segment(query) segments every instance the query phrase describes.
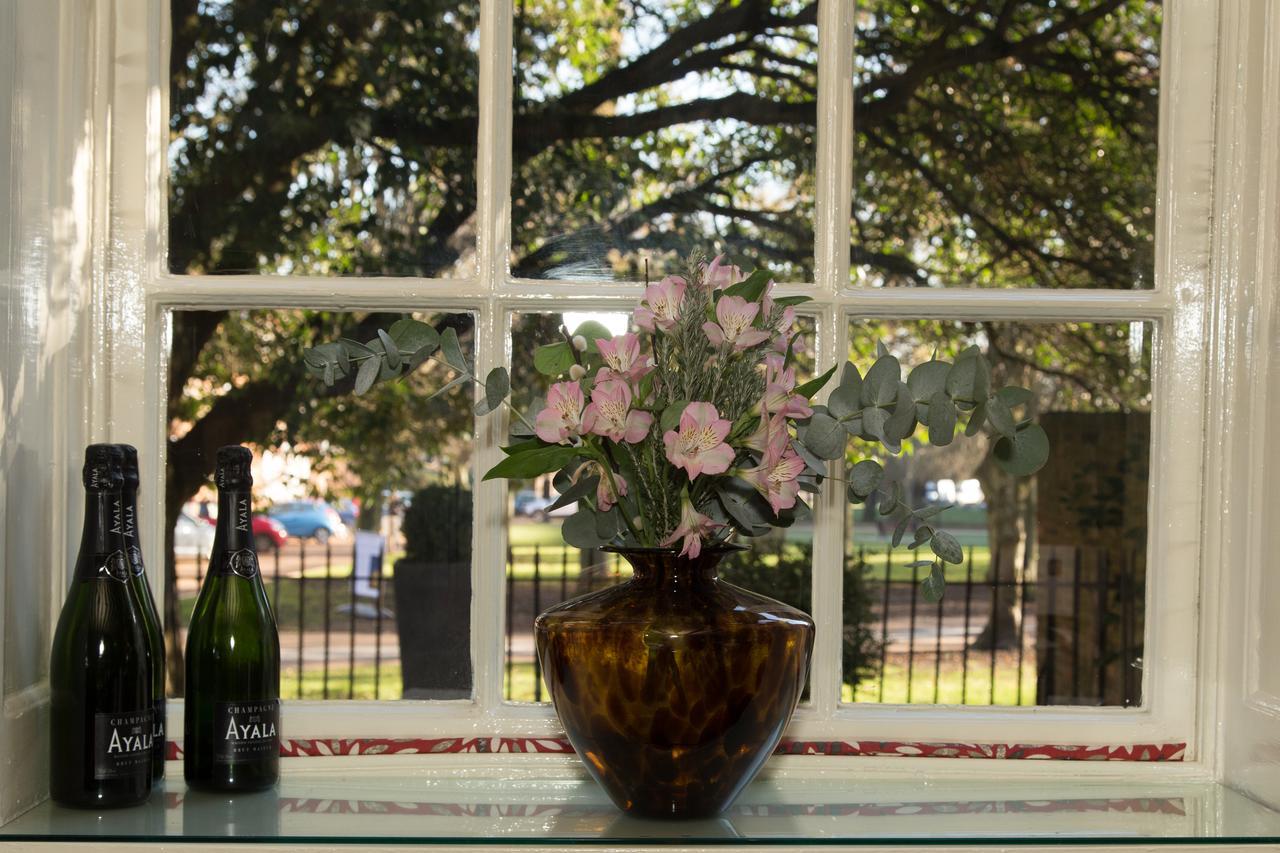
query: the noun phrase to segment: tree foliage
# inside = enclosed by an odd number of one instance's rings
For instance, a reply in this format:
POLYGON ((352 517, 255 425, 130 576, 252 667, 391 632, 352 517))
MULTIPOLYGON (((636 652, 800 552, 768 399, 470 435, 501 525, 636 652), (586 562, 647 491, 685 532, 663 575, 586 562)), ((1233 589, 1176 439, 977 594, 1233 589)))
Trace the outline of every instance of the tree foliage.
MULTIPOLYGON (((976 0, 874 0, 859 5, 855 51, 855 189, 851 233, 854 266, 868 281, 882 284, 1134 288, 1152 284, 1160 5, 1146 0, 976 0)), ((169 268, 178 273, 464 274, 472 270, 475 243, 479 3, 474 0, 376 0, 339 6, 314 0, 172 0, 169 268)), ((655 266, 707 244, 765 260, 797 280, 812 277, 817 113, 817 3, 800 0, 519 0, 515 8, 511 269, 523 276, 637 277, 646 258, 655 266)), ((170 515, 210 474, 213 447, 232 441, 266 442, 281 429, 323 428, 349 449, 362 441, 327 415, 330 399, 305 379, 295 354, 311 343, 382 327, 395 318, 303 312, 280 329, 263 328, 238 311, 175 313, 168 402, 173 432, 167 501, 170 515), (296 358, 268 358, 261 348, 286 341, 296 358)), ((389 414, 373 410, 355 424, 369 428, 389 414)), ((1092 366, 1089 337, 1072 350, 1092 366)))

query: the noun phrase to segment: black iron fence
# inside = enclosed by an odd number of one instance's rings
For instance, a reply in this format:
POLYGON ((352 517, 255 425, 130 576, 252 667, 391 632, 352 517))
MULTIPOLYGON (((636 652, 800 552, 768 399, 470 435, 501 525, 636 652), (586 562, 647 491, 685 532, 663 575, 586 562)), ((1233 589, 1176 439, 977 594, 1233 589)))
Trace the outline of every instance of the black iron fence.
MULTIPOLYGON (((1041 547, 1037 564, 1005 565, 1003 555, 971 545, 961 566, 949 567, 946 597, 928 604, 918 592, 924 569, 910 566, 915 556, 864 546, 848 556, 856 583, 846 574, 846 593, 863 597, 858 628, 871 640, 854 653, 866 656, 845 688, 845 699, 867 702, 1006 705, 1083 704, 1134 705, 1140 702, 1145 567, 1140 553, 1101 549, 1041 547)), ((290 541, 286 547, 260 552, 260 566, 281 636, 283 693, 286 697, 328 699, 395 698, 402 696, 402 657, 394 585, 382 571, 359 578, 351 569, 351 546, 290 541)), ((546 606, 629 578, 630 568, 618 555, 531 544, 509 548, 507 560, 504 665, 504 696, 512 701, 544 701, 546 697, 533 644, 533 620, 546 606)), ((184 619, 204 576, 204 558, 179 559, 178 592, 184 619)), ((402 602, 420 618, 430 618, 434 608, 466 608, 460 600, 402 602)), ((768 586, 768 571, 756 575, 755 589, 763 594, 786 597, 768 586)))

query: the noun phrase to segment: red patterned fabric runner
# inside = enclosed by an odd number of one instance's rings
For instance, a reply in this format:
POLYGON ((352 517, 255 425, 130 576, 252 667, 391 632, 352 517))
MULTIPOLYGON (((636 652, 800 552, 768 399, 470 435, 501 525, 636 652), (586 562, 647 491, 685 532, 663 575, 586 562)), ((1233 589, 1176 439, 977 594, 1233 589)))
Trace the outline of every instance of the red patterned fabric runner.
MULTIPOLYGON (((783 740, 774 755, 918 757, 1009 760, 1014 759, 1090 761, 1174 762, 1184 760, 1186 743, 1113 745, 1107 746, 1073 745, 948 743, 881 741, 805 741, 783 740)), ((516 753, 573 754, 573 747, 563 738, 499 737, 378 738, 352 738, 285 739, 281 744, 281 756, 290 758, 354 755, 407 754, 516 753)), ((168 743, 168 758, 175 761, 182 756, 181 745, 171 739, 168 743)))

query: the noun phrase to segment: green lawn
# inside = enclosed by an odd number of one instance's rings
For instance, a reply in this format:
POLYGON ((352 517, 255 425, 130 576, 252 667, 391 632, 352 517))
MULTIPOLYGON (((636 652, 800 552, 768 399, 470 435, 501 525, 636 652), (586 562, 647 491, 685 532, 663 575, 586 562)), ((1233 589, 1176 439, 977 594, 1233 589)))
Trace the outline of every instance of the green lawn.
MULTIPOLYGON (((349 697, 348 675, 351 670, 345 665, 331 664, 328 681, 330 699, 373 699, 392 700, 401 698, 402 688, 400 665, 399 660, 389 660, 382 664, 380 675, 376 677, 375 667, 371 664, 356 664, 353 689, 349 697)), ((321 667, 305 669, 302 678, 302 692, 299 698, 298 670, 294 667, 281 672, 281 696, 286 699, 324 699, 324 673, 321 667)))
MULTIPOLYGON (((383 664, 375 693, 375 667, 371 664, 358 664, 355 668, 353 699, 399 699, 402 691, 399 662, 391 659, 383 664)), ((504 694, 511 701, 534 702, 534 668, 532 662, 513 663, 509 676, 504 673, 504 694)), ((983 660, 970 665, 966 703, 970 705, 988 705, 990 697, 990 673, 983 660)), ((890 664, 886 672, 884 702, 903 705, 906 701, 906 667, 890 664)), ((1010 706, 1017 704, 1017 686, 1016 671, 1004 666, 997 669, 995 705, 1010 706)), ((953 666, 945 666, 941 672, 939 702, 943 704, 959 704, 961 700, 961 670, 953 666)), ((932 665, 924 664, 913 675, 912 704, 929 704, 933 702, 934 689, 932 665)), ((855 693, 847 684, 842 690, 842 702, 878 703, 879 679, 870 679, 859 684, 855 693)), ((324 695, 323 670, 317 667, 307 669, 303 674, 301 699, 322 699, 324 695)), ((329 699, 348 699, 348 667, 334 663, 329 672, 329 699)), ((1030 706, 1035 704, 1035 668, 1031 661, 1024 665, 1021 705, 1030 706)), ((288 669, 281 673, 281 695, 286 698, 299 698, 297 669, 288 669)), ((545 686, 541 697, 547 702, 545 686)))
MULTIPOLYGON (((997 665, 995 683, 995 699, 991 701, 991 679, 988 658, 976 654, 970 661, 963 703, 970 705, 987 705, 1008 706, 1019 705, 1016 667, 997 665)), ((884 682, 884 698, 880 699, 880 679, 867 679, 857 685, 856 691, 844 684, 841 700, 871 703, 907 704, 907 672, 905 666, 887 663, 884 682)), ((944 663, 938 678, 938 704, 962 704, 962 669, 954 664, 944 663)), ((912 674, 912 704, 934 704, 934 673, 932 661, 927 659, 916 665, 912 674)), ((1036 695, 1036 673, 1034 655, 1024 662, 1020 705, 1034 706, 1036 695)))

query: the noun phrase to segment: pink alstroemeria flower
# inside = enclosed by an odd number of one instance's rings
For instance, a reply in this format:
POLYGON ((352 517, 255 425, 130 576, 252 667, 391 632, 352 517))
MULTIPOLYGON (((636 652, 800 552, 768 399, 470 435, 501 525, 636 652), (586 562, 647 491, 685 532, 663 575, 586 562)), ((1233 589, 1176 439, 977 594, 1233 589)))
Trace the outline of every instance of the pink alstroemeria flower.
POLYGON ((584 397, 578 382, 567 381, 553 384, 548 393, 546 407, 539 412, 535 421, 535 432, 541 440, 551 443, 566 443, 567 438, 581 434, 584 397))
MULTIPOLYGON (((776 351, 785 354, 793 334, 796 318, 796 312, 794 306, 789 305, 784 307, 776 320, 771 323, 769 319, 774 313, 776 306, 771 294, 774 285, 772 281, 767 284, 761 299, 761 314, 766 325, 776 336, 771 343, 771 348, 776 351)), ((797 339, 795 346, 795 352, 803 352, 802 339, 797 339)))
POLYGON ((728 469, 734 458, 734 450, 724 441, 731 428, 731 422, 720 417, 714 405, 706 402, 693 402, 686 407, 679 420, 679 430, 668 430, 663 436, 666 457, 676 467, 684 468, 691 481, 701 473, 720 474, 728 469))
POLYGON ((630 382, 636 382, 654 368, 641 353, 639 336, 633 333, 627 333, 614 339, 596 339, 598 350, 605 363, 597 374, 596 382, 608 379, 624 379, 630 382))
POLYGON ((762 343, 769 339, 769 331, 751 327, 760 309, 760 305, 737 296, 722 296, 717 303, 715 311, 718 323, 707 322, 701 327, 715 347, 730 343, 737 352, 762 343))
POLYGON ((750 483, 766 498, 775 513, 794 507, 799 489, 798 479, 805 469, 805 463, 791 446, 790 437, 785 428, 771 432, 761 464, 754 468, 738 470, 737 474, 750 483))
POLYGON ((672 545, 679 540, 683 540, 680 555, 693 559, 700 555, 704 538, 708 539, 717 530, 724 527, 724 524, 715 522, 697 510, 689 500, 687 490, 682 494, 681 509, 681 518, 678 527, 659 544, 664 547, 672 545))
POLYGON ((656 328, 669 332, 678 320, 686 286, 685 280, 679 276, 672 275, 646 287, 642 303, 633 313, 633 320, 638 328, 652 333, 656 328))
POLYGON ((587 405, 582 415, 582 427, 584 431, 607 437, 616 442, 639 443, 647 435, 653 421, 653 415, 647 412, 631 410, 632 392, 626 382, 619 379, 608 379, 597 382, 591 393, 591 403, 587 405))
POLYGON ((599 481, 596 494, 596 507, 599 512, 607 512, 613 507, 619 497, 624 497, 628 495, 628 484, 620 473, 613 473, 613 482, 617 485, 618 495, 614 495, 610 487, 608 477, 601 467, 599 481))
POLYGON ((778 432, 788 433, 786 419, 780 414, 769 416, 767 413, 761 416, 760 421, 755 430, 742 442, 743 446, 762 454, 766 451, 774 434, 778 432))
POLYGON ((757 406, 757 411, 763 416, 770 414, 780 414, 786 417, 797 419, 812 417, 813 411, 805 397, 792 393, 796 385, 795 368, 784 368, 785 360, 780 353, 771 353, 765 357, 766 371, 766 387, 764 395, 757 406))
POLYGON ((717 256, 706 266, 703 281, 705 287, 709 289, 725 289, 742 281, 747 277, 743 271, 735 265, 722 263, 726 255, 722 254, 717 256))

